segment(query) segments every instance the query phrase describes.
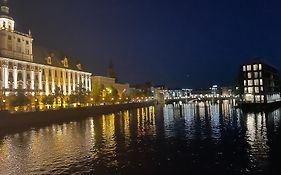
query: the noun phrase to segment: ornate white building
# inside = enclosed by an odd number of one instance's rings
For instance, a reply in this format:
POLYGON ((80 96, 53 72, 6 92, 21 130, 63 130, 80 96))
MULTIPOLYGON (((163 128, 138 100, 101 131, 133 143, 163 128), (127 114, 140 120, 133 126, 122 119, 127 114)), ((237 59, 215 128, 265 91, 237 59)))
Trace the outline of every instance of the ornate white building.
POLYGON ((18 32, 14 30, 15 22, 12 17, 9 16, 9 8, 7 4, 7 0, 3 0, 1 8, 0 23, 0 90, 1 94, 8 95, 14 93, 20 88, 33 95, 45 95, 54 94, 57 87, 62 91, 64 95, 70 95, 82 88, 87 91, 91 91, 91 73, 85 70, 81 64, 78 61, 71 59, 62 53, 39 47, 33 46, 33 39, 30 31, 28 34, 18 32))

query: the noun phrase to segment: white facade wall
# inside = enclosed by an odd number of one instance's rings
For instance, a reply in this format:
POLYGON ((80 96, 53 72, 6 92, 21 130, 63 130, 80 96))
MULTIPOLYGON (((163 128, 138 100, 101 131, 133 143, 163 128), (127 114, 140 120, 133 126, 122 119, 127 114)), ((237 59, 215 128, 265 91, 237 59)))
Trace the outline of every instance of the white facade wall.
POLYGON ((0 57, 0 70, 1 74, 0 79, 0 87, 1 91, 5 91, 7 95, 14 93, 17 89, 21 88, 32 95, 49 95, 54 93, 56 87, 62 88, 64 95, 69 95, 77 93, 79 86, 84 87, 86 91, 91 91, 91 73, 87 72, 80 71, 62 68, 45 65, 23 61, 0 57), (80 81, 81 78, 84 81, 80 81), (43 76, 43 71, 44 73, 44 79, 43 76), (19 78, 19 73, 21 75, 19 78))

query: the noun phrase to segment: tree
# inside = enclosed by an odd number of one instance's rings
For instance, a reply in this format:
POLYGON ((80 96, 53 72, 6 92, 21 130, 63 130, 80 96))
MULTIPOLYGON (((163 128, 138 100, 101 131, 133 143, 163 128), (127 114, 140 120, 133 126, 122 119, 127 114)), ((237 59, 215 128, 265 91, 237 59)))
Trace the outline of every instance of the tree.
POLYGON ((16 107, 20 107, 25 106, 31 103, 31 102, 30 98, 26 95, 25 94, 23 89, 19 89, 17 90, 15 95, 11 96, 10 105, 16 107))
POLYGON ((105 89, 103 84, 100 84, 96 81, 98 80, 96 80, 92 82, 92 92, 91 94, 95 103, 96 103, 100 102, 102 98, 102 94, 105 89))
POLYGON ((44 96, 42 100, 42 101, 44 105, 51 105, 52 106, 54 102, 55 98, 53 95, 48 95, 50 96, 44 96))
POLYGON ((109 88, 108 86, 105 90, 105 101, 109 102, 116 101, 119 97, 117 89, 113 88, 115 87, 110 86, 109 88))
POLYGON ((56 86, 55 88, 55 92, 54 95, 56 99, 56 103, 58 103, 57 99, 58 100, 57 98, 59 98, 61 102, 60 107, 62 107, 64 96, 64 95, 60 87, 56 86))

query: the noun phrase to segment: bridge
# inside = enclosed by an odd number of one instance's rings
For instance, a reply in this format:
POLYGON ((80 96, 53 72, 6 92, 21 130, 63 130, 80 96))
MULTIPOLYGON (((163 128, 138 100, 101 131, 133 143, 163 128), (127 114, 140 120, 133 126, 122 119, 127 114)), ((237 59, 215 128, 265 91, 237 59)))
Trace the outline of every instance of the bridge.
POLYGON ((201 96, 194 97, 196 96, 187 96, 189 97, 184 97, 178 98, 180 97, 174 98, 166 98, 165 101, 166 104, 170 104, 182 102, 184 103, 193 102, 197 102, 195 101, 199 102, 214 101, 230 100, 237 99, 237 97, 233 96, 218 96, 214 97, 208 96, 199 97, 201 96))

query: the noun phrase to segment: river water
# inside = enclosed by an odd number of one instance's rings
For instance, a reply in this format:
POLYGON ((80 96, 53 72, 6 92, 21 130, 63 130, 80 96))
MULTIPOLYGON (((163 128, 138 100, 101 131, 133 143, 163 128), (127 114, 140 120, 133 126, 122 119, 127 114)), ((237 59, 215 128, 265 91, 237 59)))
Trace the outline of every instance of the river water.
POLYGON ((110 175, 119 174, 201 174, 205 173, 212 174, 278 174, 281 158, 280 114, 281 109, 268 113, 244 113, 238 109, 233 108, 229 101, 214 104, 210 102, 185 104, 181 106, 177 105, 156 106, 130 110, 108 115, 93 117, 77 122, 69 122, 62 124, 56 124, 42 128, 36 128, 23 132, 5 136, 0 139, 0 175, 13 174, 19 175, 30 174, 106 174, 110 175))

